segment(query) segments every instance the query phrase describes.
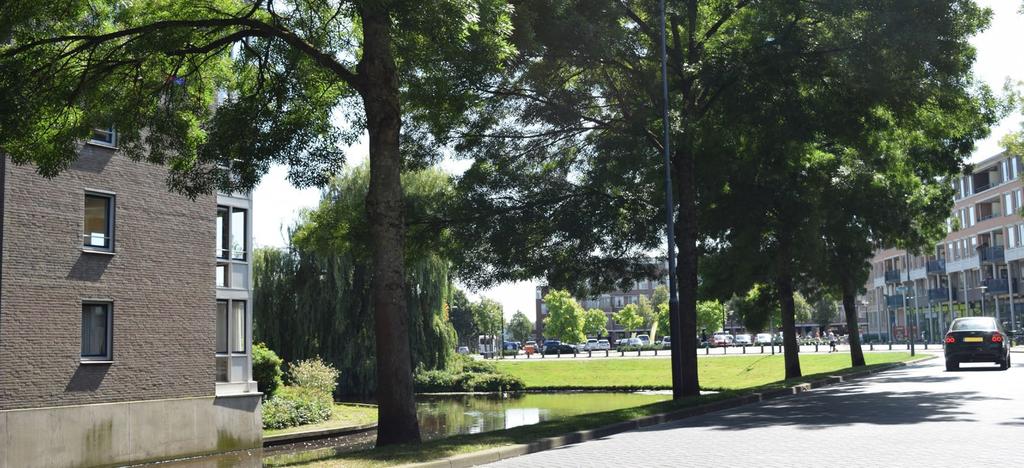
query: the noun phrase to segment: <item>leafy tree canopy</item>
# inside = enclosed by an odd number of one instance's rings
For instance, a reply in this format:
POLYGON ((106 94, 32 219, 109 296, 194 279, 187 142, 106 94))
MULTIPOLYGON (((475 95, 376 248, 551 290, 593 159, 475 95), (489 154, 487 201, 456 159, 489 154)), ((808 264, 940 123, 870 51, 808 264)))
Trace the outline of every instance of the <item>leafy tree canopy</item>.
POLYGON ((525 313, 517 310, 508 323, 507 328, 514 341, 524 342, 529 340, 533 333, 534 326, 525 313))
POLYGON ((571 295, 567 290, 552 290, 543 297, 548 310, 548 316, 544 318, 544 332, 545 338, 554 339, 567 343, 578 343, 586 341, 584 330, 584 310, 571 295))
POLYGON ((584 319, 584 324, 583 328, 586 335, 596 337, 607 336, 607 317, 604 311, 599 309, 590 309, 585 312, 584 319))

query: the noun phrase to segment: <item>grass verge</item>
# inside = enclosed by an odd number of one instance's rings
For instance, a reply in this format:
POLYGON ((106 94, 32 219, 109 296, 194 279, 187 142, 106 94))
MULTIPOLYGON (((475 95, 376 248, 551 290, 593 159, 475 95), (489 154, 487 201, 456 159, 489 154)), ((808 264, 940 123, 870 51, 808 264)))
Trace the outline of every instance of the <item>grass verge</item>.
MULTIPOLYGON (((375 467, 396 465, 435 460, 497 447, 534 442, 540 439, 562 435, 581 430, 592 429, 629 420, 696 406, 735 397, 804 383, 832 376, 856 372, 876 370, 892 363, 914 360, 907 353, 893 353, 888 359, 869 360, 871 364, 861 368, 846 368, 827 370, 795 379, 774 381, 739 389, 724 389, 718 393, 689 398, 678 401, 668 401, 611 411, 579 415, 511 429, 478 434, 462 435, 431 441, 418 445, 403 445, 339 454, 324 458, 322 452, 307 455, 297 454, 264 461, 264 466, 353 467, 375 467)), ((809 356, 801 356, 802 363, 809 356)), ((815 369, 814 365, 804 369, 815 369)))
MULTIPOLYGON (((587 360, 551 360, 528 362, 498 361, 498 369, 522 378, 529 390, 587 389, 629 390, 634 389, 671 389, 670 359, 637 359, 619 358, 587 360)), ((775 355, 747 355, 727 356, 698 360, 698 372, 702 388, 720 390, 739 390, 781 381, 785 375, 783 354, 775 355)), ((849 366, 850 358, 848 353, 806 354, 800 356, 801 367, 804 374, 809 375, 838 371, 849 366)), ((906 361, 911 358, 909 353, 901 352, 886 353, 866 353, 865 358, 868 365, 906 361)))
POLYGON ((333 409, 331 418, 327 421, 320 423, 280 429, 269 430, 265 429, 262 436, 267 437, 301 432, 343 428, 359 426, 377 422, 377 408, 371 406, 353 405, 341 403, 335 403, 333 409))

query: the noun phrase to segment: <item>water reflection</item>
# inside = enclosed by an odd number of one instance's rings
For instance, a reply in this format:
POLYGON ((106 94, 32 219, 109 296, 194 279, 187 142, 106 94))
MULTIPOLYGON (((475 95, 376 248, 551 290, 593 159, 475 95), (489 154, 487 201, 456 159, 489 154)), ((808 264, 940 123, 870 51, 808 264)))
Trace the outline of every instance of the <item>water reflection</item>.
MULTIPOLYGON (((671 399, 670 392, 641 392, 637 393, 576 393, 520 394, 503 398, 497 395, 417 395, 417 410, 422 436, 426 441, 461 434, 472 434, 519 427, 581 414, 600 412, 644 405, 671 399)), ((375 431, 353 435, 285 445, 265 449, 233 453, 171 463, 176 468, 244 466, 282 466, 304 461, 310 461, 357 450, 372 448, 375 438, 375 431)))

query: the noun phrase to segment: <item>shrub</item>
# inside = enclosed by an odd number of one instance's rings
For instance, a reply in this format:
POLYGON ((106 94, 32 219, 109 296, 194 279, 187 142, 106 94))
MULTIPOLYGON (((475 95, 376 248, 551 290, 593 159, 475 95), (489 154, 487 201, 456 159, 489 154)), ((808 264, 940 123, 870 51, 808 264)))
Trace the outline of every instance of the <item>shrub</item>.
POLYGON ((525 389, 525 383, 521 378, 512 375, 500 373, 492 373, 484 374, 470 373, 465 375, 461 383, 464 391, 486 392, 513 391, 520 391, 525 389))
POLYGON ((257 343, 252 346, 252 354, 253 378, 257 383, 259 391, 264 393, 268 398, 274 395, 278 388, 283 385, 281 368, 283 361, 275 352, 271 350, 263 343, 257 343))
POLYGON ((291 386, 280 388, 277 394, 262 403, 262 420, 264 429, 279 429, 309 424, 314 424, 326 421, 330 419, 333 407, 333 402, 330 394, 316 389, 291 386))
POLYGON ((458 391, 459 389, 456 385, 456 374, 443 370, 433 370, 429 371, 424 371, 416 373, 414 377, 414 386, 416 392, 447 392, 458 391))
POLYGON ((332 396, 336 388, 340 372, 329 364, 324 362, 321 358, 316 357, 311 359, 300 361, 292 364, 289 369, 288 373, 289 381, 292 385, 304 388, 314 389, 325 393, 332 396))
POLYGON ((496 365, 492 362, 482 360, 478 360, 466 355, 457 355, 451 367, 451 370, 456 373, 466 372, 483 373, 493 373, 497 372, 496 365))

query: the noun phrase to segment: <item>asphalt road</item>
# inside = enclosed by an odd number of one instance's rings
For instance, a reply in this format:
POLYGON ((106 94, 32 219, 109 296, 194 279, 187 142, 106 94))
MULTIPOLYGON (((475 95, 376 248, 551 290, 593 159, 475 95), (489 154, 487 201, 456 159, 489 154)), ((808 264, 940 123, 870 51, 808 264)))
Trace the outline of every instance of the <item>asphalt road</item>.
POLYGON ((1015 353, 1016 366, 1004 372, 989 364, 963 364, 960 372, 945 372, 942 357, 852 382, 815 390, 803 394, 697 417, 503 461, 489 466, 502 467, 544 466, 666 466, 724 466, 793 467, 797 466, 858 467, 925 466, 938 467, 1001 466, 1019 459, 1024 430, 1024 355, 1015 353))

